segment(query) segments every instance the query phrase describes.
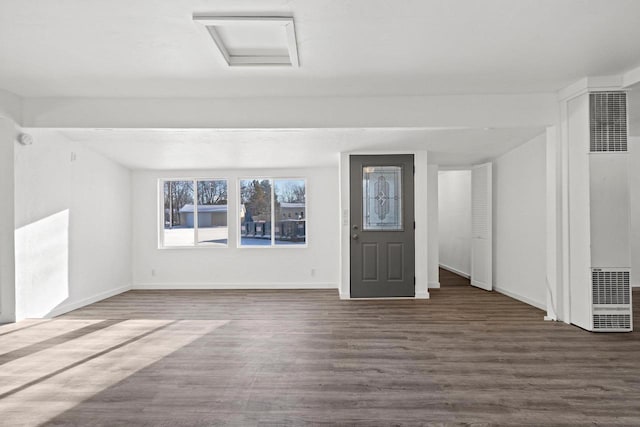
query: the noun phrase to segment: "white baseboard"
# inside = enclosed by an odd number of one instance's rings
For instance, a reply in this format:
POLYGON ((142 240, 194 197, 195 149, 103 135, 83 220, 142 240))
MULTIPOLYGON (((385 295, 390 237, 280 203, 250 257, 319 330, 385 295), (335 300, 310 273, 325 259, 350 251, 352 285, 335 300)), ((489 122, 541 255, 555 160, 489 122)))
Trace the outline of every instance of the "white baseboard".
POLYGON ((506 290, 497 286, 493 286, 493 290, 500 293, 517 300, 545 311, 547 310, 546 304, 535 301, 527 297, 518 294, 511 291, 506 290))
POLYGON ((284 282, 282 283, 138 283, 133 285, 131 289, 138 290, 196 290, 200 289, 211 290, 266 290, 289 289, 338 289, 337 283, 288 283, 284 282))
MULTIPOLYGON (((429 299, 430 297, 429 293, 427 292, 422 294, 416 293, 415 297, 383 297, 361 298, 354 298, 354 300, 391 300, 414 299, 429 299)), ((340 292, 339 296, 341 300, 348 300, 353 299, 350 297, 350 293, 344 293, 340 292)))
POLYGON ((440 286, 440 282, 429 282, 428 284, 428 288, 431 289, 438 289, 442 286, 440 286))
POLYGON ((55 308, 45 315, 43 318, 52 318, 88 305, 122 293, 132 289, 131 285, 126 285, 118 288, 110 290, 73 302, 66 303, 55 308))
POLYGON ((443 264, 439 264, 439 267, 456 274, 466 278, 469 279, 470 277, 471 276, 467 273, 461 271, 449 266, 443 264))

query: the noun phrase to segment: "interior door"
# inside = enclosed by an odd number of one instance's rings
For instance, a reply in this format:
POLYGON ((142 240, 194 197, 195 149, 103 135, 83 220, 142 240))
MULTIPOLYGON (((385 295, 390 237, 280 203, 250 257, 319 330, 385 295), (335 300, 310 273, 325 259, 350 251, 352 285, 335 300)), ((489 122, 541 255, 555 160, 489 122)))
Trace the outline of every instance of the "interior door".
POLYGON ((350 290, 352 298, 373 297, 415 297, 414 187, 414 155, 366 155, 368 156, 350 156, 350 290))
POLYGON ((492 163, 478 165, 473 167, 471 172, 472 188, 471 206, 472 210, 472 230, 471 253, 471 285, 490 291, 492 290, 492 163))

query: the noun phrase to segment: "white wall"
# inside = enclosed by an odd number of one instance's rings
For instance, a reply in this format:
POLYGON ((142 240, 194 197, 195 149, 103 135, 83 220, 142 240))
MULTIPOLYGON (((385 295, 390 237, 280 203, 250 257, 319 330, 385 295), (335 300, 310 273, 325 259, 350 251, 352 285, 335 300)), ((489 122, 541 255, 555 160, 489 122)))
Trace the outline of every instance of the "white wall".
POLYGON ((449 170, 438 172, 438 210, 439 232, 439 264, 445 268, 467 277, 470 275, 471 240, 471 170, 449 170))
POLYGON ((0 224, 0 323, 15 321, 15 278, 14 255, 14 157, 15 137, 17 133, 16 125, 12 120, 0 116, 0 201, 2 220, 0 224))
POLYGON ((543 309, 546 307, 546 142, 545 133, 505 154, 494 161, 493 174, 494 216, 493 253, 494 289, 520 300, 543 309))
POLYGON ((17 317, 50 317, 119 293, 131 287, 131 174, 129 170, 78 144, 62 138, 48 138, 36 132, 32 146, 17 146, 15 154, 16 182, 16 295, 17 317))
POLYGON ((308 168, 310 169, 258 170, 173 171, 133 171, 133 288, 153 289, 158 288, 336 288, 338 283, 339 259, 339 197, 337 168, 308 168), (229 248, 196 248, 158 249, 158 179, 172 177, 206 177, 227 178, 229 182, 229 248), (237 180, 243 177, 307 177, 307 204, 308 248, 279 247, 271 248, 237 248, 238 208, 237 180))
POLYGON ((629 140, 630 151, 629 180, 631 220, 631 281, 633 286, 640 287, 640 137, 631 137, 629 140))
POLYGON ((439 275, 439 232, 438 189, 439 184, 438 175, 438 165, 428 165, 427 171, 428 175, 427 187, 427 202, 428 242, 428 288, 440 288, 439 275))

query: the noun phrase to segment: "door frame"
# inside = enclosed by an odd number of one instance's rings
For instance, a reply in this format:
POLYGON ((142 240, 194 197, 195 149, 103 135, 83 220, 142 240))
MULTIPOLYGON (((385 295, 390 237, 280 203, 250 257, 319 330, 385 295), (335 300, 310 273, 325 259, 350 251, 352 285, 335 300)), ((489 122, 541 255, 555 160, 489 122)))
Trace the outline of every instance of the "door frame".
POLYGON ((396 151, 357 151, 340 153, 339 171, 340 203, 340 265, 339 290, 341 299, 351 299, 350 292, 350 192, 350 155, 380 155, 413 154, 415 170, 414 183, 414 215, 416 224, 415 235, 415 257, 416 261, 415 270, 416 283, 415 288, 415 299, 429 299, 428 284, 428 235, 427 206, 428 202, 427 197, 428 180, 427 163, 427 151, 404 150, 396 151))

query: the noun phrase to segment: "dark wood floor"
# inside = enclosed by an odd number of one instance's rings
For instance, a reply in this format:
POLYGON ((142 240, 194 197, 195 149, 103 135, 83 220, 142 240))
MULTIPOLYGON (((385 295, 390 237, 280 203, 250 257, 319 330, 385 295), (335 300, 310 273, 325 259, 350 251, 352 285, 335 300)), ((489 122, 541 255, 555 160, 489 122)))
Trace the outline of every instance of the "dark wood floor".
POLYGON ((433 291, 431 300, 340 301, 333 290, 301 291, 131 291, 49 321, 27 321, 0 327, 0 425, 152 426, 259 425, 422 425, 427 424, 640 425, 640 333, 616 334, 594 334, 559 322, 543 322, 543 312, 497 293, 478 290, 443 271, 443 289, 433 291))

